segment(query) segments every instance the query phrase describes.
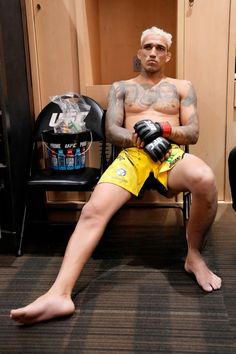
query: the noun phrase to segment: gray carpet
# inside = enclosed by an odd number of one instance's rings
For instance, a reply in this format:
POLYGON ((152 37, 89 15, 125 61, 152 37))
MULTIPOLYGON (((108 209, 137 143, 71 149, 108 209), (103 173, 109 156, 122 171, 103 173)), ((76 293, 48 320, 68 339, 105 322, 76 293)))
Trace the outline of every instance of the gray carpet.
POLYGON ((110 224, 101 243, 85 268, 73 294, 77 312, 71 317, 29 326, 18 326, 8 318, 9 309, 22 306, 33 300, 48 288, 54 279, 61 263, 63 251, 69 235, 68 229, 46 235, 29 234, 25 241, 23 256, 18 258, 8 252, 3 252, 0 256, 0 353, 18 354, 35 353, 77 353, 92 354, 101 353, 105 354, 120 353, 128 354, 143 353, 193 354, 208 353, 230 354, 236 352, 235 342, 236 326, 236 234, 236 215, 229 206, 219 211, 217 218, 209 234, 209 239, 204 255, 213 270, 223 277, 223 289, 212 294, 206 294, 197 286, 191 276, 184 272, 183 267, 186 246, 181 227, 177 225, 164 226, 153 221, 142 225, 141 218, 143 211, 131 211, 129 222, 124 221, 122 210, 110 224))

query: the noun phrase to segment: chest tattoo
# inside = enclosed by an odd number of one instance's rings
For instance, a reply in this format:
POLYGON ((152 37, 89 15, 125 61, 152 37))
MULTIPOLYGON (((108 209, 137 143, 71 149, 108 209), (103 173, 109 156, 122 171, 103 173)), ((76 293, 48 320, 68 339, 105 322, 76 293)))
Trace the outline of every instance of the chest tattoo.
POLYGON ((179 97, 175 85, 171 84, 167 82, 163 82, 154 86, 146 85, 127 85, 126 90, 126 95, 125 99, 126 105, 131 107, 136 106, 147 109, 153 107, 153 108, 158 107, 162 109, 168 109, 175 108, 179 101, 179 97))

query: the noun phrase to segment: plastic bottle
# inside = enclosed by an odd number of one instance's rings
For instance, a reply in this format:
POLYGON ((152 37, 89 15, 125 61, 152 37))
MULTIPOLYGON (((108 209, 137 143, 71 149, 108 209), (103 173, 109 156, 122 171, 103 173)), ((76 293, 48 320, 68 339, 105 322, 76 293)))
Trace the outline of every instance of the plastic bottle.
POLYGON ((80 168, 84 168, 85 166, 85 161, 86 155, 85 157, 86 144, 84 145, 82 145, 80 149, 81 153, 80 158, 80 168))
POLYGON ((69 170, 73 170, 74 168, 74 158, 73 151, 72 149, 68 149, 66 155, 66 169, 69 170))
POLYGON ((74 159, 75 161, 75 169, 79 169, 81 168, 80 163, 80 148, 76 148, 74 159))
POLYGON ((66 170, 66 165, 65 156, 63 152, 63 149, 59 149, 58 152, 58 169, 61 170, 66 170))
POLYGON ((49 155, 50 161, 50 165, 51 169, 58 170, 58 163, 57 154, 55 150, 56 149, 50 149, 50 157, 49 155))

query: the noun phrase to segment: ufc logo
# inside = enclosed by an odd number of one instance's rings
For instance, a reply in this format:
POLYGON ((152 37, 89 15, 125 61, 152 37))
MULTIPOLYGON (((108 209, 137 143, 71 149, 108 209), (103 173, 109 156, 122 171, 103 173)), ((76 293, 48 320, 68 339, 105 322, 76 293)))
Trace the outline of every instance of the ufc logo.
POLYGON ((62 119, 63 117, 63 113, 52 113, 49 123, 50 128, 51 127, 55 127, 57 125, 57 121, 58 119, 62 119))

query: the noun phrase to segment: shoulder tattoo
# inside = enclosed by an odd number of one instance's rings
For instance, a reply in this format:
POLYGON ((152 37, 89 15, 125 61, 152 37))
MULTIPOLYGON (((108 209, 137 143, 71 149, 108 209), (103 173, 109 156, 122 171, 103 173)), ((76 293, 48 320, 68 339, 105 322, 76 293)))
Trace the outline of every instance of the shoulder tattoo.
POLYGON ((196 107, 197 105, 197 98, 195 90, 191 83, 189 81, 188 86, 188 90, 187 94, 181 101, 181 103, 185 106, 195 105, 193 106, 196 107))

